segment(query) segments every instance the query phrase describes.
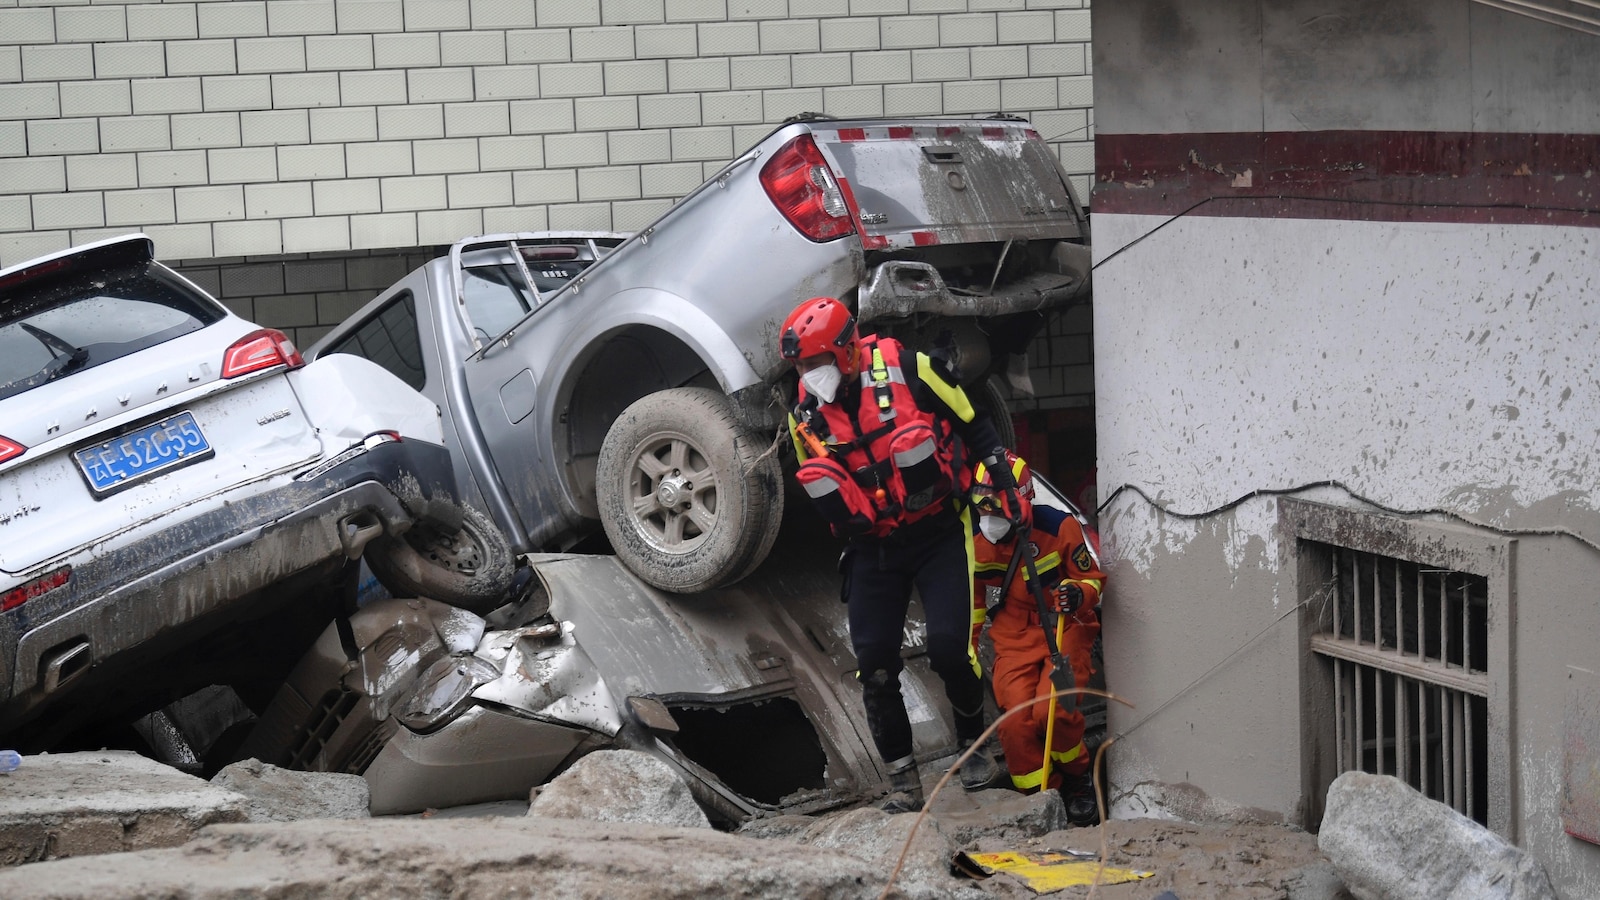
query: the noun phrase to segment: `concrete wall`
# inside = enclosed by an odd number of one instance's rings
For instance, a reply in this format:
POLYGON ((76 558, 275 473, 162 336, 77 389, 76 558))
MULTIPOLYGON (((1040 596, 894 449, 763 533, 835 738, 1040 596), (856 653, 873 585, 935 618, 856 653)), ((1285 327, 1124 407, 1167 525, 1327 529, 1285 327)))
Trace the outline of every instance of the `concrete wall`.
MULTIPOLYGON (((1566 898, 1600 896, 1600 849, 1562 833, 1563 761, 1574 745, 1563 706, 1600 663, 1592 580, 1600 563, 1600 424, 1600 301, 1597 296, 1596 136, 1600 131, 1600 40, 1460 0, 1190 4, 1142 0, 1095 7, 1099 180, 1096 187, 1096 401, 1102 519, 1109 579, 1106 619, 1108 682, 1140 707, 1112 710, 1112 731, 1125 733, 1112 761, 1123 808, 1305 820, 1315 787, 1304 766, 1307 708, 1292 548, 1279 527, 1278 494, 1291 494, 1511 542, 1509 659, 1504 659, 1512 772, 1508 833, 1542 858, 1566 898), (1473 155, 1495 141, 1529 154, 1494 163, 1473 155), (1517 204, 1493 201, 1521 190, 1517 204)), ((1600 704, 1600 693, 1584 683, 1579 704, 1600 704)))

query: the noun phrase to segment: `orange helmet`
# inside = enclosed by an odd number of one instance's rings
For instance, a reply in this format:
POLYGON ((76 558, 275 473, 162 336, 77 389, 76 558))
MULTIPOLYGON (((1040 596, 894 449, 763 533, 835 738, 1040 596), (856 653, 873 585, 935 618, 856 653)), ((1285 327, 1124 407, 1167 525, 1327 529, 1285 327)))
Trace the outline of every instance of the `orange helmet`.
POLYGON ((998 515, 1015 522, 1031 521, 1031 501, 1035 492, 1030 468, 1026 462, 1010 450, 1005 450, 1005 464, 1010 467, 1016 482, 1016 496, 1021 508, 1013 509, 1009 492, 996 489, 986 465, 980 462, 976 468, 970 496, 972 504, 980 515, 998 515))
POLYGON ((831 297, 814 297, 798 305, 789 315, 783 324, 780 335, 780 353, 784 359, 796 360, 824 353, 833 355, 842 374, 853 377, 858 371, 857 343, 859 339, 855 317, 843 303, 831 297))

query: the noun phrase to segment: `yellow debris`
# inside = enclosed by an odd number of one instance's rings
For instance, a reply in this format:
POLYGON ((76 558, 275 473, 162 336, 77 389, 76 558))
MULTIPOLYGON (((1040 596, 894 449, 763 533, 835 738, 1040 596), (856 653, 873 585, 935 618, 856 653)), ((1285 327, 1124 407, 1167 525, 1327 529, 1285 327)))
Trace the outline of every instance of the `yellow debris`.
MULTIPOLYGON (((960 853, 955 861, 967 874, 981 878, 1002 872, 1020 879, 1035 892, 1044 893, 1068 887, 1094 884, 1101 863, 1092 854, 1088 856, 1065 852, 1024 853, 1017 850, 985 853, 960 853)), ((1100 884, 1117 884, 1150 877, 1155 873, 1107 866, 1099 876, 1100 884)))

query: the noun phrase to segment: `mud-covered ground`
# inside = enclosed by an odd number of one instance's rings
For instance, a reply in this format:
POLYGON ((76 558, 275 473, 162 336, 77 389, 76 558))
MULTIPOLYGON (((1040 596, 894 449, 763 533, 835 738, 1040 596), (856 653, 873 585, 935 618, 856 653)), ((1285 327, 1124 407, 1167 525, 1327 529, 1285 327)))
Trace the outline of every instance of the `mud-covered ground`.
MULTIPOLYGON (((979 849, 1072 850, 1104 853, 1108 865, 1154 873, 1149 878, 1122 884, 1105 884, 1093 889, 1093 896, 1110 900, 1150 900, 1170 891, 1179 900, 1263 900, 1281 898, 1332 900, 1341 896, 1330 865, 1317 850, 1315 835, 1278 825, 1221 824, 1205 825, 1154 819, 1110 821, 1102 826, 1053 832, 1037 840, 1003 848, 993 841, 979 840, 979 849)), ((988 894, 1010 898, 1040 896, 1005 875, 979 883, 988 894)), ((1092 887, 1070 887, 1046 894, 1052 897, 1088 897, 1092 887)))

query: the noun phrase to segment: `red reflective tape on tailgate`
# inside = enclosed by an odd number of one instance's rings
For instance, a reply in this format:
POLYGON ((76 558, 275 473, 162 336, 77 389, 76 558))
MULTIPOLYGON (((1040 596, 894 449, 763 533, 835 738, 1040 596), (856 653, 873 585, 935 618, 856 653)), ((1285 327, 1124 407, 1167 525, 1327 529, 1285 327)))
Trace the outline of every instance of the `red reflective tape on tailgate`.
POLYGON ((918 231, 912 233, 913 244, 916 246, 925 246, 936 245, 940 243, 937 233, 929 231, 918 231))
POLYGON ((913 128, 909 126, 893 126, 888 129, 888 135, 890 139, 909 139, 913 137, 913 128))
POLYGON ((840 141, 851 142, 862 141, 866 140, 865 130, 861 128, 842 128, 837 131, 840 141))
POLYGON ((937 128, 937 136, 942 137, 959 137, 962 129, 958 126, 941 126, 937 128))
POLYGON ((888 248, 889 244, 888 238, 880 235, 864 235, 862 237, 862 243, 864 248, 869 250, 876 249, 884 249, 888 248))
POLYGON ((1007 130, 999 127, 986 126, 982 128, 982 137, 986 139, 999 140, 1003 140, 1007 138, 1007 130))

